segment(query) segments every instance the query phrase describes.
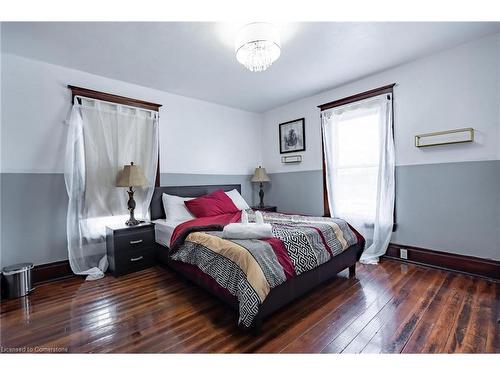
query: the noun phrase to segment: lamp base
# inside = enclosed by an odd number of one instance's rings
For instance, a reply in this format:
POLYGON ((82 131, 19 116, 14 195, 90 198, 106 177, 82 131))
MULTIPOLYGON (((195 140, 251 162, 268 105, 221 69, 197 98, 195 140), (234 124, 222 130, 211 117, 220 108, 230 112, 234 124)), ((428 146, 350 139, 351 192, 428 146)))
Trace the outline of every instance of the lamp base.
POLYGON ((264 195, 263 184, 261 181, 260 185, 260 189, 259 194, 260 200, 259 207, 262 208, 265 206, 264 203, 264 195))
POLYGON ((125 225, 130 226, 135 226, 140 224, 140 221, 135 219, 130 219, 125 222, 125 225))
POLYGON ((141 223, 134 217, 134 212, 136 204, 133 198, 134 192, 131 186, 127 192, 129 196, 128 205, 128 209, 130 214, 130 218, 124 223, 128 226, 135 226, 141 223))

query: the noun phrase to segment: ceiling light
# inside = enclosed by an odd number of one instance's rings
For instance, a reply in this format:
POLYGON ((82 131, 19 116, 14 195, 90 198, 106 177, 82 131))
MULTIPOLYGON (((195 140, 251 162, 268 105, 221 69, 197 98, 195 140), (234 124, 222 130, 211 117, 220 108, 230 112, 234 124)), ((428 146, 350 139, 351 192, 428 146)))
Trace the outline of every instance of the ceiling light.
POLYGON ((236 38, 236 57, 239 62, 252 72, 260 72, 265 70, 271 66, 273 62, 279 58, 281 49, 280 46, 280 39, 278 31, 276 27, 269 23, 257 22, 246 25, 241 29, 236 38))

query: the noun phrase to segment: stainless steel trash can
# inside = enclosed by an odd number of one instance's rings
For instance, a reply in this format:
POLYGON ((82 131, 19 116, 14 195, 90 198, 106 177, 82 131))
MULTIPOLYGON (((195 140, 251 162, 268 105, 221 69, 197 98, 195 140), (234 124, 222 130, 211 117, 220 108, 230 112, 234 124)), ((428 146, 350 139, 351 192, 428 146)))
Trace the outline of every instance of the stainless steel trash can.
POLYGON ((2 271, 4 279, 4 285, 7 298, 18 298, 26 295, 32 291, 31 271, 33 268, 33 263, 21 263, 10 266, 4 267, 2 271))

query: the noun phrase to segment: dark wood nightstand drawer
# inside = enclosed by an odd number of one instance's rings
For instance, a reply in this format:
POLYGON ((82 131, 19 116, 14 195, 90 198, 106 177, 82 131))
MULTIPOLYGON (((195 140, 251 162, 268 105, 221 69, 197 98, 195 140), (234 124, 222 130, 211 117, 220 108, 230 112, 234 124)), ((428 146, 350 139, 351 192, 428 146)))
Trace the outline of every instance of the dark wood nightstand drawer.
POLYGON ((154 229, 153 231, 148 228, 146 229, 133 231, 122 234, 115 235, 115 246, 121 250, 119 251, 125 251, 137 249, 147 247, 151 247, 154 242, 154 229))
POLYGON ((148 247, 150 248, 145 248, 132 250, 119 254, 116 258, 116 266, 114 274, 115 276, 122 275, 133 272, 150 267, 154 264, 155 260, 155 252, 153 247, 148 247))
POLYGON ((131 227, 107 227, 106 234, 107 254, 109 265, 109 271, 115 276, 119 276, 140 270, 154 265, 155 261, 155 243, 154 224, 148 223, 143 223, 139 225, 131 227))

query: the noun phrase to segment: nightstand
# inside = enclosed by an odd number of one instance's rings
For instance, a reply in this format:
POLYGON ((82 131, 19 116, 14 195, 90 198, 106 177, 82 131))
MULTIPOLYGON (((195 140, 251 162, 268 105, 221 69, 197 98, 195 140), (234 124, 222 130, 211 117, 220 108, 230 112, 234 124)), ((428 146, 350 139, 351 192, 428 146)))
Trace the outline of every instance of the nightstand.
POLYGON ((135 226, 127 226, 124 224, 121 226, 106 226, 106 241, 109 270, 115 277, 133 272, 150 267, 155 264, 155 232, 153 223, 146 222, 135 226))
POLYGON ((273 212, 275 212, 277 211, 277 207, 275 206, 266 206, 262 207, 258 206, 252 206, 251 209, 255 211, 273 212))

